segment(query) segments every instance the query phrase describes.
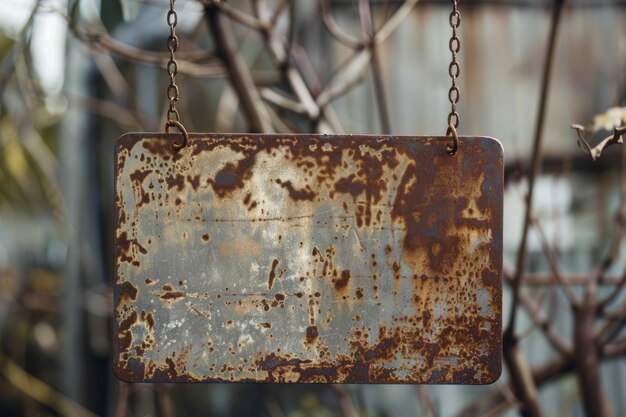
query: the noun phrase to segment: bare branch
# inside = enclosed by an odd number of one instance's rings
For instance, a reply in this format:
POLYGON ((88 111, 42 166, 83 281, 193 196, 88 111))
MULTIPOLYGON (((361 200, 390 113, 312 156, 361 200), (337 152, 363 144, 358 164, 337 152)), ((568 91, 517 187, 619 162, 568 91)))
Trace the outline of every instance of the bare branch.
MULTIPOLYGON (((548 383, 566 376, 575 370, 574 361, 570 358, 558 356, 538 366, 531 368, 531 376, 534 382, 537 387, 542 387, 548 383)), ((510 404, 510 400, 503 395, 503 390, 496 384, 482 395, 475 399, 456 415, 456 417, 469 417, 479 415, 484 415, 490 410, 502 407, 506 402, 510 404)), ((625 354, 619 350, 600 351, 600 359, 605 360, 623 356, 625 354)), ((506 385, 511 386, 511 382, 509 380, 506 385)), ((506 411, 505 407, 502 412, 506 411)))
POLYGON ((317 133, 325 134, 329 134, 333 132, 337 134, 341 134, 345 132, 341 124, 339 117, 333 108, 329 105, 322 110, 323 119, 320 119, 320 122, 317 127, 317 133))
MULTIPOLYGON (((373 56, 371 44, 367 48, 359 50, 352 55, 335 73, 317 98, 317 102, 320 107, 324 107, 335 98, 346 93, 361 80, 364 75, 368 65, 373 56)), ((385 41, 408 15, 418 0, 406 0, 373 37, 373 43, 380 44, 385 41)))
POLYGON ((350 398, 346 392, 344 387, 340 385, 332 385, 333 389, 338 395, 341 408, 345 417, 357 417, 358 415, 350 398))
MULTIPOLYGON (((272 55, 276 63, 281 70, 283 77, 290 87, 293 92, 306 110, 308 118, 313 121, 317 121, 321 114, 319 106, 315 102, 309 89, 301 75, 289 62, 288 58, 291 45, 288 40, 278 33, 272 25, 268 24, 263 28, 262 32, 268 44, 268 48, 272 55)), ((266 3, 259 1, 255 1, 254 6, 254 10, 258 19, 264 22, 269 14, 266 3)))
POLYGON ((233 20, 243 25, 253 29, 259 30, 263 30, 267 29, 267 25, 262 21, 246 13, 242 12, 236 8, 231 6, 226 2, 222 0, 205 0, 201 2, 205 4, 205 8, 212 5, 216 7, 221 11, 227 16, 233 20))
MULTIPOLYGON (((626 228, 626 147, 622 147, 622 160, 620 184, 620 199, 618 212, 616 222, 616 230, 610 250, 605 260, 602 264, 602 281, 604 277, 604 273, 618 256, 626 228)), ((615 300, 619 295, 626 284, 626 272, 624 272, 622 278, 618 284, 608 296, 604 300, 600 302, 599 307, 600 311, 615 300)))
POLYGON ((275 25, 282 12, 286 5, 292 3, 290 4, 295 5, 295 0, 280 0, 277 5, 276 5, 274 10, 270 19, 271 26, 275 25))
POLYGON ((417 4, 418 0, 406 0, 394 13, 384 24, 377 32, 374 37, 374 41, 379 44, 383 43, 397 28, 404 20, 410 13, 416 4, 417 4))
POLYGON ((513 338, 515 330, 515 325, 517 310, 519 289, 523 283, 524 270, 527 250, 527 240, 532 217, 532 205, 533 201, 535 180, 539 174, 542 159, 541 146, 542 137, 552 70, 556 46, 556 41, 563 8, 563 1, 558 0, 554 5, 553 10, 547 48, 542 77, 538 110, 534 136, 531 160, 532 164, 529 175, 529 180, 528 192, 526 200, 526 208, 521 241, 519 247, 516 266, 516 274, 512 288, 513 291, 509 319, 505 332, 505 337, 513 338))
POLYGON ((80 404, 62 394, 50 386, 31 374, 27 372, 15 362, 0 352, 0 370, 4 378, 8 380, 11 386, 26 396, 46 406, 62 415, 79 415, 87 417, 95 417, 96 415, 80 404))
POLYGON ((296 30, 296 7, 297 1, 291 1, 289 9, 289 27, 287 39, 287 45, 286 50, 289 55, 291 55, 294 42, 295 42, 296 30))
POLYGON ((548 259, 555 280, 563 291, 571 306, 577 306, 579 303, 568 282, 564 278, 559 263, 558 257, 555 251, 548 242, 545 232, 539 221, 533 215, 532 222, 539 234, 543 249, 548 259))
POLYGON ((323 21, 330 35, 340 43, 352 49, 361 49, 364 45, 360 40, 346 33, 341 29, 332 16, 330 9, 329 0, 320 0, 323 21))
POLYGON ((141 122, 139 116, 134 112, 126 108, 121 107, 109 101, 102 100, 83 96, 73 95, 68 97, 70 104, 82 108, 86 108, 93 113, 94 113, 111 120, 120 126, 125 128, 130 127, 142 129, 145 127, 141 122))
POLYGON ((416 393, 420 401, 422 411, 422 415, 429 417, 437 417, 437 413, 436 413, 432 398, 428 392, 425 386, 419 385, 415 387, 416 393))
MULTIPOLYGON (((97 48, 105 50, 115 55, 133 62, 144 63, 151 63, 159 66, 165 68, 169 58, 165 54, 142 50, 122 43, 112 38, 107 34, 102 32, 96 32, 74 27, 72 31, 78 39, 97 48)), ((192 61, 184 58, 177 58, 179 74, 180 73, 195 77, 223 77, 225 73, 223 66, 215 62, 210 62, 213 55, 207 55, 203 57, 196 57, 197 62, 192 61), (203 61, 209 60, 209 62, 203 62, 203 61)))
POLYGON ((364 49, 350 56, 330 79, 317 98, 317 102, 320 107, 324 107, 336 98, 344 94, 348 91, 355 85, 359 83, 364 75, 372 55, 369 49, 364 49))
POLYGON ((374 33, 373 24, 373 20, 370 7, 369 0, 358 0, 359 20, 362 34, 362 38, 366 40, 368 44, 372 40, 374 33))
POLYGON ((299 102, 291 99, 270 88, 260 88, 261 95, 264 99, 276 105, 299 114, 306 114, 306 107, 299 102))
POLYGON ((294 93, 298 98, 305 109, 310 120, 317 120, 320 116, 320 108, 313 98, 308 87, 299 72, 290 65, 285 71, 285 76, 294 93))
POLYGON ((626 339, 611 344, 607 344, 603 346, 603 354, 609 356, 622 356, 626 355, 626 339))
POLYGON ((521 403, 520 414, 529 416, 538 417, 542 414, 539 406, 536 386, 533 379, 529 377, 530 371, 520 348, 515 332, 516 317, 520 300, 520 289, 523 283, 527 246, 528 235, 531 222, 535 181, 539 174, 542 160, 542 148, 541 143, 550 87, 551 74, 555 53, 558 30, 564 2, 560 0, 555 3, 553 9, 548 44, 541 82, 540 98, 534 135, 528 191, 522 236, 518 251, 515 275, 512 285, 512 298, 509 319, 503 335, 503 350, 505 362, 511 375, 514 392, 521 403))
MULTIPOLYGON (((548 341, 555 349, 565 357, 571 357, 573 352, 571 347, 567 343, 554 328, 551 324, 552 322, 546 314, 542 310, 540 306, 530 294, 526 290, 522 289, 519 294, 521 303, 529 314, 535 325, 540 328, 548 341)), ((515 274, 511 271, 504 271, 505 282, 512 285, 515 274)))
MULTIPOLYGON (((543 274, 539 273, 537 274, 526 274, 524 280, 526 286, 546 286, 559 285, 553 274, 549 273, 543 274)), ((564 281, 570 286, 582 286, 587 285, 589 279, 590 279, 589 275, 569 274, 563 274, 562 276, 564 281)), ((599 282, 599 285, 608 286, 612 286, 619 285, 624 276, 612 276, 604 276, 602 281, 599 282)))
POLYGON ((626 285, 626 271, 615 287, 607 297, 600 302, 599 306, 599 310, 601 311, 617 299, 617 298, 626 285))
POLYGON ((538 390, 530 367, 522 351, 519 343, 515 339, 512 343, 510 339, 504 338, 503 355, 508 368, 511 380, 511 385, 519 403, 519 408, 521 416, 540 416, 541 412, 539 404, 538 390))
POLYGON ((372 41, 374 34, 374 25, 369 0, 359 0, 359 6, 361 26, 364 38, 368 40, 368 44, 371 44, 373 77, 376 96, 377 106, 383 134, 390 134, 391 130, 391 126, 387 103, 380 58, 380 52, 377 43, 372 41))
POLYGON ((601 317, 606 319, 599 330, 596 332, 595 339, 601 343, 609 343, 618 335, 626 324, 626 298, 616 310, 603 312, 601 317))
POLYGON ((270 416, 271 417, 285 417, 285 415, 276 399, 270 396, 265 396, 264 400, 266 408, 270 416))
POLYGON ((541 309, 541 308, 530 295, 527 291, 524 290, 520 292, 520 300, 530 315, 533 321, 542 331, 549 343, 560 353, 564 356, 568 357, 572 355, 572 349, 565 340, 556 331, 551 324, 551 321, 545 313, 541 309))
POLYGON ((585 293, 580 306, 574 309, 573 329, 574 333, 574 361, 577 372, 577 378, 583 407, 587 416, 611 417, 613 414, 605 394, 602 389, 599 366, 600 356, 594 332, 594 326, 596 318, 596 306, 597 288, 596 281, 591 280, 585 289, 585 293))
POLYGON ((305 84, 309 86, 313 96, 318 95, 322 88, 322 85, 318 75, 306 52, 302 46, 294 42, 291 46, 291 55, 294 59, 297 66, 302 73, 303 79, 307 80, 305 84))
POLYGON ((288 133, 292 134, 297 130, 291 127, 270 107, 267 108, 270 118, 270 120, 275 129, 279 133, 288 133))
POLYGON ((128 408, 128 402, 131 392, 131 385, 127 383, 120 380, 118 383, 119 390, 118 392, 118 396, 116 401, 114 417, 126 417, 126 412, 128 408))
POLYGON ((240 100, 242 107, 250 126, 251 132, 261 132, 266 133, 272 130, 269 120, 269 116, 256 86, 253 80, 248 67, 240 54, 229 23, 215 5, 212 3, 205 7, 205 12, 211 33, 215 41, 217 55, 224 63, 229 75, 229 78, 240 100))

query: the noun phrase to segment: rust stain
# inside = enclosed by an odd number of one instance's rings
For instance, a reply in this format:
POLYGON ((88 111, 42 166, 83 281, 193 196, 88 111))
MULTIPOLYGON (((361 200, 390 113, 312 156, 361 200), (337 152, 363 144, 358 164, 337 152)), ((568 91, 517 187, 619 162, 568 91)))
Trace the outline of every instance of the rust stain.
POLYGON ((127 300, 132 301, 136 300, 138 292, 137 288, 129 281, 125 281, 117 285, 118 295, 118 300, 127 300))
POLYGON ((292 200, 297 201, 301 201, 306 200, 311 201, 316 197, 316 193, 307 185, 304 189, 298 190, 292 185, 291 181, 286 181, 284 182, 277 178, 276 183, 278 184, 283 188, 287 190, 289 195, 292 200))
POLYGON ((351 276, 350 271, 351 270, 345 270, 341 271, 340 275, 334 279, 334 286, 336 290, 342 290, 346 288, 349 284, 351 276))
POLYGON ((448 138, 367 136, 190 135, 189 145, 179 152, 172 151, 172 137, 164 134, 136 134, 120 137, 116 145, 114 370, 121 379, 139 382, 261 382, 384 383, 493 383, 501 370, 502 148, 490 138, 463 137, 455 157, 445 153, 448 138))
POLYGON ((306 329, 306 342, 310 344, 310 343, 314 343, 318 338, 319 335, 317 326, 311 325, 313 326, 308 326, 306 329))
POLYGON ((281 262, 277 259, 273 259, 272 262, 271 267, 268 278, 268 282, 267 287, 268 285, 268 290, 271 290, 273 286, 274 282, 276 278, 276 268, 279 264, 281 262))
POLYGON ((185 178, 183 175, 179 174, 171 174, 173 175, 168 175, 165 179, 167 185, 169 189, 173 190, 182 191, 184 187, 185 183, 185 178))
POLYGON ((186 293, 181 291, 174 290, 173 286, 167 284, 162 287, 162 291, 158 296, 160 299, 172 302, 178 301, 186 297, 186 293))

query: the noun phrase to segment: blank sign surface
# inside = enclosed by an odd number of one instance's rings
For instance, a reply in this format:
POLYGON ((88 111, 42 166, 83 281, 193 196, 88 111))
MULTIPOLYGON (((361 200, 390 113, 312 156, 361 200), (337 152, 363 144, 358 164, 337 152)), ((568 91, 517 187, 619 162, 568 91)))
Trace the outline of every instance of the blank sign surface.
POLYGON ((503 157, 500 142, 486 137, 461 137, 457 155, 446 154, 447 137, 225 135, 190 135, 188 146, 177 152, 172 147, 176 134, 127 134, 118 139, 115 156, 115 272, 114 371, 126 381, 389 383, 489 383, 498 378, 501 368, 501 306, 503 157))

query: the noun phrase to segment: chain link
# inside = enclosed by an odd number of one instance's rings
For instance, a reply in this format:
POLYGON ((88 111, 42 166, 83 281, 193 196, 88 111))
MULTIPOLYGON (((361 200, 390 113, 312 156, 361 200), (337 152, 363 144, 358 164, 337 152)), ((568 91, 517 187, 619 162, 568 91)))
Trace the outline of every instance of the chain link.
POLYGON ((170 55, 166 67, 169 78, 169 84, 166 90, 166 94, 169 104, 165 126, 165 132, 168 133, 172 127, 176 127, 181 132, 183 139, 181 142, 175 142, 173 145, 174 149, 178 151, 187 145, 189 139, 189 135, 180 121, 180 116, 175 104, 179 99, 179 89, 176 83, 176 77, 178 70, 178 63, 175 57, 175 53, 179 45, 179 41, 175 31, 176 26, 178 22, 178 16, 175 7, 175 0, 169 0, 169 8, 166 19, 170 30, 170 34, 167 40, 167 45, 170 55))
POLYGON ((179 99, 179 89, 175 80, 178 70, 178 64, 175 58, 175 53, 179 45, 179 41, 175 31, 176 26, 178 22, 178 16, 174 6, 175 0, 169 0, 169 10, 167 14, 167 23, 170 29, 170 34, 167 40, 167 46, 170 53, 169 61, 166 66, 170 81, 166 93, 169 103, 169 107, 166 120, 171 121, 173 120, 179 122, 180 118, 179 114, 176 108, 176 103, 179 99))
POLYGON ((456 106, 460 99, 460 89, 456 82, 460 74, 460 66, 457 60, 457 55, 460 51, 461 45, 459 37, 457 35, 457 30, 460 26, 461 20, 460 12, 458 10, 458 0, 451 0, 452 4, 452 10, 449 16, 449 23, 452 30, 452 35, 449 42, 449 49, 452 55, 451 61, 449 65, 448 72, 451 79, 451 86, 448 92, 448 96, 451 106, 451 110, 448 116, 447 121, 448 127, 446 135, 452 134, 453 138, 453 144, 447 148, 450 154, 454 154, 458 148, 458 138, 456 134, 456 129, 459 125, 460 119, 456 106))
POLYGON ((452 59, 448 71, 452 82, 448 94, 448 98, 451 105, 451 110, 448 116, 448 125, 452 124, 456 128, 458 128, 460 120, 459 115, 457 111, 456 106, 460 99, 460 90, 456 82, 460 74, 460 67, 457 61, 457 55, 460 51, 461 45, 457 32, 461 22, 461 17, 458 8, 458 0, 452 0, 452 11, 449 16, 449 23, 452 29, 452 36, 449 42, 449 49, 452 55, 452 59))

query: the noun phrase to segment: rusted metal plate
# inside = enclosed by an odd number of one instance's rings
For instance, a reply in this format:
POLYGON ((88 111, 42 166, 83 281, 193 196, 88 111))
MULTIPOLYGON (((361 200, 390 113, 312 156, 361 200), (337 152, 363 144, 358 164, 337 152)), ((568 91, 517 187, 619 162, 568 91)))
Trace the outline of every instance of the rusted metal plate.
POLYGON ((500 142, 486 137, 462 137, 457 155, 446 154, 447 137, 217 135, 191 135, 189 145, 179 152, 173 151, 174 134, 128 134, 118 140, 116 150, 116 188, 114 369, 119 378, 130 381, 226 381, 368 383, 491 383, 501 372, 501 285, 503 157, 500 142))

